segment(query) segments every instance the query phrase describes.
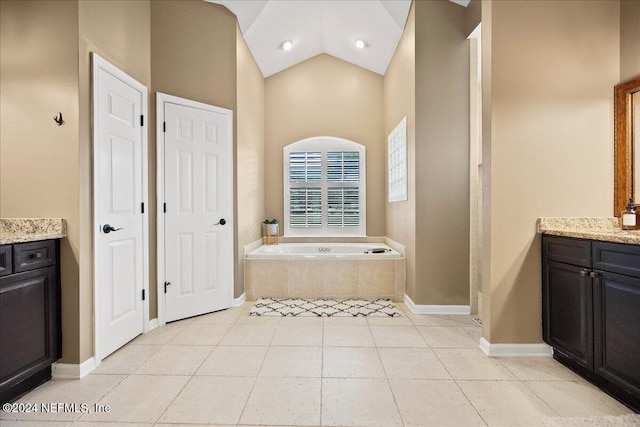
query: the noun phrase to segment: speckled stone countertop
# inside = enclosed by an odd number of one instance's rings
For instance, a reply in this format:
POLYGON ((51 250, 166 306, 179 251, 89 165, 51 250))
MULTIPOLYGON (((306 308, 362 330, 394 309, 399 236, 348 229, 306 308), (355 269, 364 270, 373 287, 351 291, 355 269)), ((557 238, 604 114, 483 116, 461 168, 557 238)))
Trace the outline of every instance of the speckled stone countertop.
POLYGON ((640 230, 629 231, 620 229, 619 225, 618 218, 539 218, 537 222, 537 233, 561 236, 605 241, 640 245, 640 230))
POLYGON ((7 244, 54 239, 58 239, 66 237, 66 222, 64 219, 52 218, 2 218, 0 221, 0 245, 7 244))

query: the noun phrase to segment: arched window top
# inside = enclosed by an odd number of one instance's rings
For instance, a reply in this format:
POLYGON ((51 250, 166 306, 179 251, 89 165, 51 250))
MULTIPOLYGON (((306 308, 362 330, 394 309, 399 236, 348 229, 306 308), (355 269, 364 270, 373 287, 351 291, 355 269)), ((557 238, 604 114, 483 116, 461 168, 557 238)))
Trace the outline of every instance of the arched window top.
POLYGON ((366 203, 365 147, 355 142, 335 137, 319 136, 298 141, 288 145, 283 149, 284 181, 284 205, 285 219, 284 230, 286 236, 366 236, 366 217, 365 213, 366 203))

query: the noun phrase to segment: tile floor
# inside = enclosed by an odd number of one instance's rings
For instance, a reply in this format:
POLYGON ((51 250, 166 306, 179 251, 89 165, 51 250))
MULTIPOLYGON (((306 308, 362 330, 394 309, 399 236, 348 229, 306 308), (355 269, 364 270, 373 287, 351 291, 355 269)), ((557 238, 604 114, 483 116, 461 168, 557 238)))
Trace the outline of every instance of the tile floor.
POLYGON ((29 393, 19 402, 38 403, 51 402, 109 406, 110 412, 69 412, 20 414, 0 413, 2 427, 23 426, 146 426, 205 425, 406 426, 509 426, 540 425, 544 416, 577 417, 627 414, 631 411, 550 358, 488 359, 478 348, 480 330, 469 316, 422 316, 410 314, 403 304, 398 305, 407 316, 399 318, 276 318, 247 316, 251 302, 240 307, 166 325, 136 339, 109 357, 90 375, 82 380, 53 380, 29 393))

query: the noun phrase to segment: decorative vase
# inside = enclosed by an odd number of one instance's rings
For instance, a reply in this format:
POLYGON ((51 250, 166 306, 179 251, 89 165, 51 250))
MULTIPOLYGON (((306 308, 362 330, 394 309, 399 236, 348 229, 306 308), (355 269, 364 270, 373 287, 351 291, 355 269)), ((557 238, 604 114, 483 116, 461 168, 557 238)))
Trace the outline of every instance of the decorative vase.
POLYGON ((277 236, 279 233, 279 224, 275 223, 277 224, 266 224, 266 231, 267 235, 272 236, 277 236))

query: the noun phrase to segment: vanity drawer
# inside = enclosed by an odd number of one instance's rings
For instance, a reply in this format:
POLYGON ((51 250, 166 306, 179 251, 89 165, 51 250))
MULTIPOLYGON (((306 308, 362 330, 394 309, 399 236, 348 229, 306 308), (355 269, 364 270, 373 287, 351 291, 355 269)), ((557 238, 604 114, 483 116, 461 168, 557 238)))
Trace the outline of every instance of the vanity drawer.
POLYGON ((3 276, 7 275, 12 274, 12 245, 2 245, 0 248, 0 276, 3 276))
POLYGON ((584 267, 591 267, 592 253, 592 243, 588 240, 555 236, 543 235, 543 255, 545 259, 551 260, 584 267))
POLYGON ((55 240, 47 240, 43 241, 15 244, 13 247, 13 272, 16 273, 27 271, 54 265, 56 259, 55 248, 55 240))
POLYGON ((593 242, 593 268, 597 270, 603 270, 628 276, 640 278, 640 245, 634 245, 603 242, 593 242))

